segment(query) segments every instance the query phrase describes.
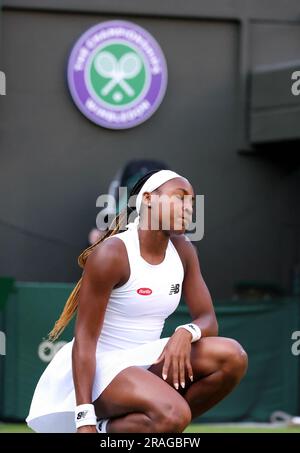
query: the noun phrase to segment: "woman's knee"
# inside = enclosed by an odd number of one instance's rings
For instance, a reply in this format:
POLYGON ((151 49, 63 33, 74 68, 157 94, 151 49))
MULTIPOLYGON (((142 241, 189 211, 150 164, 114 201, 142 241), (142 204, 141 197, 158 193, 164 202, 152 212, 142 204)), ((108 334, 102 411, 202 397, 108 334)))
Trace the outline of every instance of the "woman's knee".
POLYGON ((191 411, 189 405, 183 397, 181 400, 170 402, 163 402, 158 405, 152 414, 152 419, 154 432, 167 433, 179 433, 183 432, 186 427, 190 424, 192 417, 191 411))
POLYGON ((225 374, 231 378, 239 381, 245 374, 247 370, 248 366, 248 357, 246 352, 242 346, 236 340, 228 338, 224 338, 223 343, 221 349, 223 366, 222 367, 225 374))

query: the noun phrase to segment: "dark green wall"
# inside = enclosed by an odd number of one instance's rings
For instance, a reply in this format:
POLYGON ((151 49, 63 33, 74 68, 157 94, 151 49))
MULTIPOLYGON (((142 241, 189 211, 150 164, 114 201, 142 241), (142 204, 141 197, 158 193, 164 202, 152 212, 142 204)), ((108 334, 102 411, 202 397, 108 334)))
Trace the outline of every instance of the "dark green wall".
MULTIPOLYGON (((291 333, 298 330, 300 305, 295 298, 228 300, 217 300, 215 304, 220 330, 220 335, 234 338, 240 342, 248 353, 249 367, 246 375, 236 389, 214 408, 204 414, 198 421, 220 422, 247 421, 268 422, 272 413, 279 410, 292 414, 299 414, 299 356, 294 356, 291 351, 292 344, 291 333)), ((7 336, 7 355, 0 358, 3 376, 2 380, 3 384, 0 388, 0 419, 23 419, 27 416, 35 387, 39 378, 59 347, 73 338, 73 320, 56 343, 49 344, 47 336, 74 285, 61 283, 32 283, 16 282, 0 312, 5 320, 4 330, 7 336)), ((176 326, 191 321, 186 305, 180 304, 176 311, 167 319, 161 337, 171 336, 176 326)))
POLYGON ((2 43, 0 66, 7 74, 7 96, 0 99, 0 173, 0 245, 1 249, 0 274, 15 276, 16 280, 35 281, 73 281, 80 276, 76 257, 86 245, 88 231, 94 224, 97 211, 95 202, 98 195, 105 192, 116 169, 131 158, 164 158, 172 168, 190 179, 197 193, 205 195, 205 232, 203 240, 197 243, 202 270, 213 297, 229 297, 237 280, 269 280, 289 288, 292 267, 299 259, 299 169, 288 152, 289 144, 276 146, 276 160, 272 153, 257 152, 249 142, 249 77, 252 71, 265 64, 281 63, 299 59, 300 28, 298 2, 272 1, 272 8, 266 6, 268 2, 248 1, 172 2, 172 9, 163 3, 155 2, 61 1, 5 0, 3 4, 1 31, 2 43), (114 18, 130 20, 146 28, 159 42, 166 56, 169 72, 169 82, 166 95, 160 108, 150 120, 130 130, 114 131, 98 127, 83 117, 73 104, 66 85, 66 66, 69 53, 76 39, 91 25, 114 18))

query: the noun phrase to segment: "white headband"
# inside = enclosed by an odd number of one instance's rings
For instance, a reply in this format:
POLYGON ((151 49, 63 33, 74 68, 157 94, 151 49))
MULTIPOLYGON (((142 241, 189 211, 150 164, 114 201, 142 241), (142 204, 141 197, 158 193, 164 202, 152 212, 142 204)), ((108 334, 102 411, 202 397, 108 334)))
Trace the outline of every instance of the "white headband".
POLYGON ((166 182, 174 178, 180 177, 185 179, 188 181, 187 179, 175 172, 170 170, 160 170, 152 175, 144 184, 140 190, 137 196, 136 201, 136 210, 138 214, 134 221, 127 224, 124 228, 131 229, 137 228, 140 220, 140 212, 142 201, 143 194, 146 192, 150 193, 159 187, 166 182))

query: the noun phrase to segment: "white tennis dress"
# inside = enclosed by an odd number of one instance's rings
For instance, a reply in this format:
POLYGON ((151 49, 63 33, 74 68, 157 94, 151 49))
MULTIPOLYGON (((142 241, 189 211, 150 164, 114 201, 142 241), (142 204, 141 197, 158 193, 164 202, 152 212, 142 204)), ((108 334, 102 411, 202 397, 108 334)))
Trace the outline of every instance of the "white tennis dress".
MULTIPOLYGON (((184 269, 181 260, 175 247, 170 239, 168 243, 164 260, 159 264, 153 265, 144 260, 140 254, 140 246, 137 228, 114 234, 113 238, 122 239, 126 247, 130 266, 130 278, 124 285, 112 290, 108 303, 101 332, 97 342, 96 355, 96 370, 93 384, 92 397, 94 402, 120 371, 130 366, 138 366, 148 369, 161 353, 169 338, 160 338, 164 325, 165 320, 177 307, 180 301, 184 274, 184 269)), ((29 413, 26 419, 27 425, 37 432, 76 432, 74 417, 76 402, 72 371, 72 360, 71 355, 74 338, 58 351, 41 376, 37 384, 32 400, 29 413)))

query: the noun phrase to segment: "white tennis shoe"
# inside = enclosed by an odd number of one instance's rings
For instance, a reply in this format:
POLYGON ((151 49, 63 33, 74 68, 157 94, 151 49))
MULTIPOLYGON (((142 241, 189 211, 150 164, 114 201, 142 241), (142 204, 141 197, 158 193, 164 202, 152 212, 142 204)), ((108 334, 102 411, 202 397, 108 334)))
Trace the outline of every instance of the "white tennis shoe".
POLYGON ((106 428, 107 424, 109 420, 110 419, 97 419, 96 428, 97 432, 100 433, 107 433, 106 428))

